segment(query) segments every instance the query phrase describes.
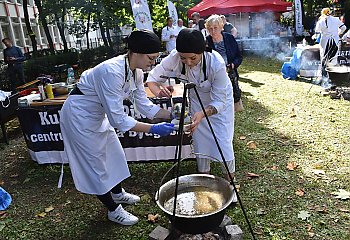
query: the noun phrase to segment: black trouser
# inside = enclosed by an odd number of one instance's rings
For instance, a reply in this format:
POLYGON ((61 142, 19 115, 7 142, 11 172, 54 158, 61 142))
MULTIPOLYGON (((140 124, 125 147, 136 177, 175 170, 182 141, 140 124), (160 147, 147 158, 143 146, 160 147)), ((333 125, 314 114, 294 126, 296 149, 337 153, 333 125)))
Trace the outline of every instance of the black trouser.
POLYGON ((115 194, 121 193, 122 192, 122 188, 120 182, 119 184, 112 188, 111 191, 108 192, 102 195, 96 195, 99 200, 107 207, 109 211, 114 211, 118 206, 119 205, 115 203, 111 195, 111 192, 115 194))
POLYGON ((14 65, 9 65, 7 71, 8 76, 11 84, 11 91, 16 92, 16 87, 25 84, 24 77, 23 64, 16 64, 14 65))
POLYGON ((324 56, 323 56, 321 64, 322 68, 322 76, 327 77, 328 77, 328 75, 326 69, 328 62, 332 60, 336 54, 338 50, 338 47, 334 39, 332 38, 327 41, 326 47, 324 51, 324 56))
POLYGON ((239 87, 238 80, 239 79, 238 74, 236 69, 228 69, 228 75, 231 81, 233 89, 234 97, 234 102, 237 103, 241 98, 241 91, 239 87))

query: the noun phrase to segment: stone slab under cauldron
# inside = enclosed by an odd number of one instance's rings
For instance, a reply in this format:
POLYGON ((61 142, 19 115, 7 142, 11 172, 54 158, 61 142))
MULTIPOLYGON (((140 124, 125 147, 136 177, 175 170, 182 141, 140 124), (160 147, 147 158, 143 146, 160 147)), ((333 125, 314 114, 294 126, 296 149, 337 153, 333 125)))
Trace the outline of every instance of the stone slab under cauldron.
POLYGON ((164 227, 158 226, 149 234, 149 239, 152 240, 243 240, 243 233, 241 229, 238 225, 233 225, 231 218, 225 215, 223 220, 219 227, 210 232, 201 234, 196 234, 194 235, 190 234, 182 233, 176 230, 172 232, 164 227))

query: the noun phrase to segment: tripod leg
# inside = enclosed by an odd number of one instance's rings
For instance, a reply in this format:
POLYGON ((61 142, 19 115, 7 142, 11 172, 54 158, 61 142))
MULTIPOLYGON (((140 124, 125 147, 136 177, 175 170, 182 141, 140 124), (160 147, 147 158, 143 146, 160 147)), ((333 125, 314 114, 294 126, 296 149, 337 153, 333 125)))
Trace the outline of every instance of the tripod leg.
MULTIPOLYGON (((208 116, 206 112, 203 104, 200 97, 196 87, 194 87, 194 90, 200 104, 202 110, 208 123, 209 127, 214 139, 219 152, 222 159, 227 172, 229 173, 229 169, 223 153, 216 136, 211 124, 208 116)), ((240 205, 246 221, 249 228, 251 234, 254 240, 256 239, 252 228, 247 215, 244 207, 242 202, 240 198, 236 187, 234 183, 233 178, 231 174, 228 174, 231 183, 233 187, 237 197, 237 199, 240 205)))
POLYGON ((173 209, 172 222, 171 220, 172 226, 172 231, 175 231, 175 226, 176 206, 178 191, 179 177, 179 173, 181 158, 182 149, 183 141, 183 131, 185 111, 186 102, 187 90, 186 85, 184 88, 182 103, 181 113, 179 125, 177 154, 177 160, 176 179, 175 185, 174 202, 173 209))

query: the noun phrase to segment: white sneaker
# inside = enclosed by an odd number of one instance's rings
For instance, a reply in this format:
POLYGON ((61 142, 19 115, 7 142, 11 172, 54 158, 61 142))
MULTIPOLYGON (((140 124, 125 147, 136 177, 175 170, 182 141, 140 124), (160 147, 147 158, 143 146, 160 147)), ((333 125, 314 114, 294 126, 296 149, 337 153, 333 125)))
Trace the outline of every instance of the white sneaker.
POLYGON ((119 224, 128 226, 136 224, 138 222, 138 218, 135 216, 124 210, 122 206, 120 204, 114 212, 108 211, 108 219, 119 224))
POLYGON ((130 204, 134 204, 140 201, 140 197, 137 196, 133 194, 125 192, 124 188, 123 190, 122 188, 122 193, 117 194, 111 193, 113 200, 118 204, 123 203, 130 204))

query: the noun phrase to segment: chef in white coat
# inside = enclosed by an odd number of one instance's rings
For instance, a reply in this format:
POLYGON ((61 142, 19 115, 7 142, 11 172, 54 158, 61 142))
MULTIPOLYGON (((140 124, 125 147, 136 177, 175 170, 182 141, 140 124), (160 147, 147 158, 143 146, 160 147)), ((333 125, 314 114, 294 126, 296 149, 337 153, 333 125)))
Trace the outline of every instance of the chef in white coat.
POLYGON ((343 33, 346 29, 346 26, 341 22, 339 18, 331 16, 331 12, 329 8, 323 8, 321 12, 321 16, 316 24, 315 31, 317 34, 321 34, 320 46, 321 46, 320 50, 320 54, 322 65, 322 75, 326 77, 326 73, 325 69, 328 62, 332 60, 337 53, 338 49, 337 45, 339 41, 339 33, 343 33))
POLYGON ((139 221, 137 217, 124 210, 120 203, 133 204, 141 200, 138 196, 125 192, 120 183, 130 175, 124 152, 114 129, 115 128, 122 132, 130 130, 142 132, 147 132, 164 136, 170 134, 174 129, 173 125, 168 123, 161 123, 153 125, 139 122, 124 112, 123 100, 127 98, 132 101, 137 111, 151 119, 155 117, 165 119, 170 118, 170 113, 153 104, 147 97, 143 84, 143 73, 142 69, 146 69, 155 63, 161 49, 161 43, 158 37, 152 32, 144 30, 139 30, 131 33, 128 39, 129 53, 105 61, 93 68, 82 73, 80 80, 64 104, 60 116, 60 124, 64 141, 64 149, 67 154, 75 186, 80 192, 97 195, 98 199, 108 208, 108 219, 123 225, 132 225, 139 221))
POLYGON ((177 34, 175 29, 173 26, 173 19, 170 17, 168 17, 167 20, 167 26, 165 26, 162 30, 161 39, 164 43, 165 41, 166 50, 169 54, 176 46, 176 38, 177 34))
MULTIPOLYGON (((235 168, 235 160, 233 148, 234 122, 234 106, 232 85, 226 72, 226 66, 224 61, 220 54, 215 51, 209 52, 205 51, 206 47, 202 33, 198 30, 192 28, 188 28, 180 31, 177 38, 176 49, 150 72, 147 80, 148 86, 153 93, 159 97, 171 97, 171 93, 168 89, 159 87, 166 79, 159 77, 163 75, 168 76, 175 76, 187 79, 191 82, 195 84, 206 111, 226 160, 229 168, 229 173, 233 175, 235 168)), ((201 153, 211 157, 197 156, 197 168, 200 173, 209 173, 211 160, 223 161, 216 145, 208 124, 193 88, 189 92, 190 106, 189 106, 192 118, 191 130, 193 135, 194 152, 201 153)), ((223 172, 228 180, 229 176, 224 167, 223 172)))

